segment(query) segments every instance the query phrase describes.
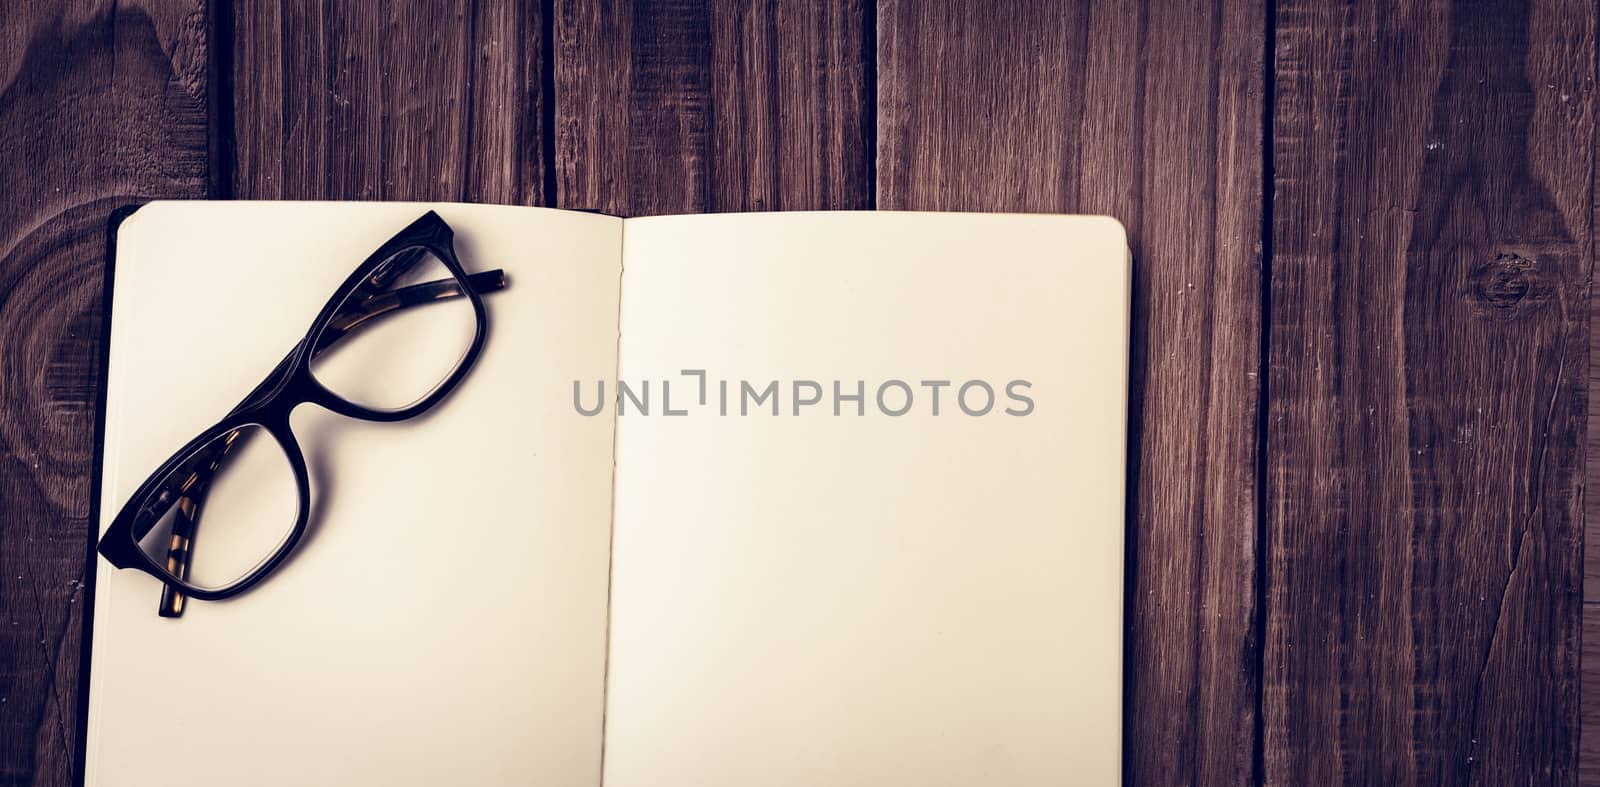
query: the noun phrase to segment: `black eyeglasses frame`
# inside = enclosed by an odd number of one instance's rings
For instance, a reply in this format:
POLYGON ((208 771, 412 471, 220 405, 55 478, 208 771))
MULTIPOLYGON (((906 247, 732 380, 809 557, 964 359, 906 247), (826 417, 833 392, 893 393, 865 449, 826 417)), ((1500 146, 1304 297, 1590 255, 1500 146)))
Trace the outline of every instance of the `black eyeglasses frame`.
POLYGON ((293 552, 305 533, 311 508, 309 473, 304 455, 290 425, 290 414, 301 404, 311 403, 350 418, 389 423, 416 417, 444 400, 472 368, 485 344, 488 322, 480 292, 505 287, 504 273, 499 270, 468 276, 455 253, 453 230, 434 211, 429 211, 380 246, 342 283, 316 317, 304 337, 249 395, 231 412, 176 451, 133 492, 99 541, 98 552, 117 568, 140 570, 163 582, 171 590, 206 601, 224 600, 245 592, 273 573, 293 552), (202 587, 176 575, 145 552, 138 542, 175 501, 149 515, 152 497, 162 492, 161 486, 202 449, 236 431, 258 425, 278 442, 291 466, 298 489, 298 504, 294 525, 279 547, 244 576, 223 587, 202 587), (332 324, 342 306, 361 290, 380 292, 406 271, 403 253, 409 250, 430 251, 453 275, 456 285, 446 293, 435 287, 429 292, 428 299, 466 295, 473 309, 476 323, 474 337, 453 371, 423 397, 404 407, 392 410, 378 409, 351 402, 325 387, 311 372, 310 363, 315 354, 340 337, 346 329, 332 324))

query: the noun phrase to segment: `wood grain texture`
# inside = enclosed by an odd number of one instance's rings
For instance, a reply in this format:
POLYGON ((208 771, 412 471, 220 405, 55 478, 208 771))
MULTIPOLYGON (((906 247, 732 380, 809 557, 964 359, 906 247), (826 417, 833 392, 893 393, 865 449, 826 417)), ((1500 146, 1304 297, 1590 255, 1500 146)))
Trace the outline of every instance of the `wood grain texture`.
POLYGON ((1256 701, 1256 437, 1259 400, 1262 195, 1264 12, 1259 3, 1006 2, 994 7, 961 2, 887 0, 879 5, 879 207, 896 209, 1109 213, 1126 224, 1135 259, 1124 742, 1129 784, 1242 784, 1252 779, 1256 701))
POLYGON ((548 158, 545 152, 542 24, 538 2, 491 0, 465 4, 411 0, 393 3, 323 3, 312 0, 245 0, 228 16, 232 26, 230 68, 233 158, 232 197, 256 199, 440 200, 544 205, 548 158))
POLYGON ((1269 570, 1263 711, 1264 776, 1271 783, 1469 784, 1573 784, 1576 764, 1582 491, 1589 280, 1592 272, 1594 5, 1554 2, 1410 2, 1385 8, 1285 0, 1279 4, 1274 149, 1267 480, 1269 570))
POLYGON ((7 178, 7 197, 0 201, 0 784, 66 785, 72 783, 78 738, 81 654, 88 542, 92 531, 90 500, 101 347, 106 222, 112 208, 145 197, 204 197, 208 193, 207 20, 202 3, 153 1, 112 4, 7 4, 0 20, 0 170, 7 178))
POLYGON ((402 1, 126 0, 6 6, 0 18, 0 169, 9 179, 0 221, 0 785, 68 785, 74 772, 100 343, 104 220, 111 207, 136 197, 461 200, 554 205, 632 215, 699 211, 858 208, 1102 212, 1123 220, 1136 258, 1129 511, 1125 768, 1128 784, 1600 784, 1600 691, 1579 703, 1579 680, 1600 680, 1600 549, 1582 558, 1584 528, 1600 534, 1600 499, 1583 499, 1585 456, 1600 457, 1600 404, 1587 399, 1600 323, 1593 322, 1596 6, 1571 0, 1411 0, 1379 7, 1325 0, 1071 0, 921 0, 402 1))
MULTIPOLYGON (((1595 686, 1600 686, 1600 650, 1595 647, 1600 641, 1600 604, 1584 603, 1582 615, 1582 653, 1580 675, 1581 695, 1580 712, 1580 748, 1578 756, 1578 784, 1588 787, 1600 784, 1600 702, 1594 701, 1595 686)), ((1590 450, 1586 467, 1593 467, 1596 454, 1590 450)), ((1598 578, 1587 574, 1585 581, 1586 587, 1595 583, 1598 578)), ((1595 421, 1591 417, 1589 421, 1590 435, 1594 434, 1595 421)), ((1591 374, 1591 392, 1594 381, 1591 374)))
POLYGON ((560 207, 598 210, 622 216, 711 211, 870 208, 872 131, 870 99, 871 26, 861 0, 737 2, 733 0, 615 3, 598 0, 556 0, 554 20, 557 202, 560 207))
MULTIPOLYGON (((1594 360, 1600 356, 1600 295, 1591 272, 1589 284, 1589 351, 1584 488, 1585 501, 1583 606, 1581 634, 1579 769, 1578 783, 1587 787, 1600 787, 1600 398, 1593 393, 1600 389, 1600 364, 1594 360)), ((1600 191, 1596 190, 1591 173, 1590 191, 1594 204, 1593 217, 1600 220, 1600 191)), ((1597 54, 1596 70, 1600 72, 1600 54, 1597 54)))

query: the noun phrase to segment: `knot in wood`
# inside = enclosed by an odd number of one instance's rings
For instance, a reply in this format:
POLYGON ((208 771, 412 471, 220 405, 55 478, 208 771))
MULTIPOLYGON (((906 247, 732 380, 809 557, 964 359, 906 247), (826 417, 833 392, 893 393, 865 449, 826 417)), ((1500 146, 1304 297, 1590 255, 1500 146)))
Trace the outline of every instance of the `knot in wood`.
POLYGON ((1483 306, 1498 310, 1510 310, 1517 306, 1537 289, 1538 263, 1533 259, 1511 252, 1498 252, 1492 261, 1481 264, 1472 272, 1470 292, 1474 300, 1483 306))

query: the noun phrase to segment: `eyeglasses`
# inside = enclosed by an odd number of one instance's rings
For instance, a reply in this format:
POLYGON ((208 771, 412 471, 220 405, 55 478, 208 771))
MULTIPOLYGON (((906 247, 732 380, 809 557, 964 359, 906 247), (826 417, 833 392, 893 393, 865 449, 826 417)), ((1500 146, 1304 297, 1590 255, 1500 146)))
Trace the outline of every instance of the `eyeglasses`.
POLYGON ((299 404, 312 403, 351 418, 387 422, 413 418, 439 403, 464 377, 482 350, 488 321, 480 294, 507 286, 503 270, 466 275, 454 252, 452 229, 431 210, 382 245, 336 290, 299 343, 231 412, 176 452, 138 487, 99 541, 98 550, 114 567, 144 571, 164 583, 159 615, 180 617, 187 596, 205 600, 228 599, 256 585, 281 565, 305 533, 311 502, 306 461, 290 425, 290 414, 299 404))

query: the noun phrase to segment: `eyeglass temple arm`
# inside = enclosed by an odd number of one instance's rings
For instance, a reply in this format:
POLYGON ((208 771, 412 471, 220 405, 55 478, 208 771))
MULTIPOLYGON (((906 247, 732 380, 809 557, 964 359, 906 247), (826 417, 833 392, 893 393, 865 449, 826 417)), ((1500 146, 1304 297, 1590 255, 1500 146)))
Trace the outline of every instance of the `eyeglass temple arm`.
POLYGON ((389 286, 431 253, 424 247, 413 247, 396 254, 377 268, 362 284, 358 286, 357 291, 373 294, 389 289, 389 286))
MULTIPOLYGON (((380 290, 416 263, 422 257, 420 252, 410 258, 389 263, 358 287, 357 293, 369 292, 368 296, 351 301, 351 308, 336 312, 318 338, 312 357, 319 355, 364 324, 403 308, 463 295, 456 279, 437 280, 392 290, 380 290)), ((235 431, 226 439, 221 449, 213 457, 198 457, 187 476, 180 471, 174 475, 185 479, 176 489, 169 487, 159 491, 158 500, 181 492, 175 504, 177 509, 167 556, 167 570, 179 579, 186 578, 195 532, 210 480, 221 465, 239 432, 235 431)), ((503 270, 497 269, 467 276, 470 290, 483 294, 505 288, 508 284, 503 270)), ((187 597, 170 585, 164 583, 158 613, 161 617, 180 617, 187 597)), ((247 403, 262 394, 292 360, 300 348, 298 344, 255 389, 251 391, 229 415, 236 413, 247 403)), ((136 521, 134 537, 140 540, 154 524, 153 518, 141 531, 136 521)))
MULTIPOLYGON (((318 343, 311 353, 313 357, 320 354, 337 341, 370 321, 407 307, 462 296, 459 281, 452 279, 443 279, 391 290, 379 291, 368 295, 353 304, 354 308, 334 314, 318 338, 318 343)), ((481 294, 505 288, 507 284, 503 270, 492 270, 467 276, 467 284, 470 289, 481 294)))

